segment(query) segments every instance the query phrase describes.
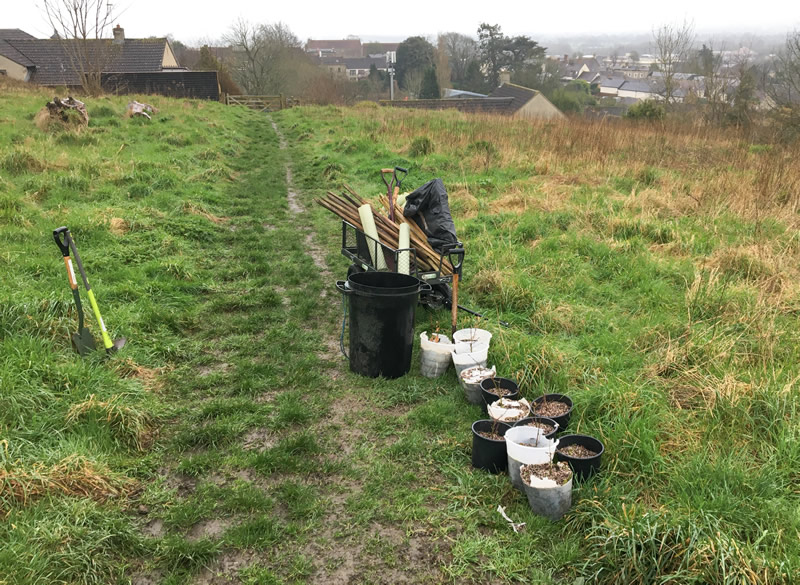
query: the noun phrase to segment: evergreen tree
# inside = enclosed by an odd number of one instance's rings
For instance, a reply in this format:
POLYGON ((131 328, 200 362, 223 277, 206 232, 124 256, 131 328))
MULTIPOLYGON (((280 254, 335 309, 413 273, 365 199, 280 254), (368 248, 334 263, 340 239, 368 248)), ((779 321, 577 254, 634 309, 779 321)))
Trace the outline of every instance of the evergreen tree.
POLYGON ((425 70, 422 86, 419 97, 421 99, 441 99, 441 92, 437 77, 435 68, 430 67, 425 70))

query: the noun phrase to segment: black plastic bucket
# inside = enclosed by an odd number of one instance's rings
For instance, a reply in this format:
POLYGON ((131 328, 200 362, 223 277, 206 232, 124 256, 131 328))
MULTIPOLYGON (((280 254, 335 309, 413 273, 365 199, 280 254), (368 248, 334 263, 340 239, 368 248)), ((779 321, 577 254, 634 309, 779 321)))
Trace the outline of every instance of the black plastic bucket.
POLYGON ((337 281, 336 286, 349 300, 349 359, 351 372, 370 377, 399 378, 410 370, 412 355, 415 311, 420 291, 431 287, 415 277, 399 273, 370 271, 350 275, 347 281, 337 281))
POLYGON ((503 437, 506 431, 511 427, 506 423, 489 420, 479 420, 472 424, 473 443, 472 452, 472 466, 479 469, 483 469, 493 473, 501 473, 507 469, 507 450, 505 440, 496 440, 485 437, 478 433, 483 432, 495 432, 503 437))
POLYGON ((481 380, 481 385, 483 401, 482 408, 484 412, 488 412, 488 405, 502 398, 496 393, 490 391, 493 389, 499 388, 509 391, 501 397, 511 400, 519 400, 519 389, 516 382, 507 378, 497 377, 492 377, 481 380))
POLYGON ((576 476, 580 479, 585 479, 591 476, 599 470, 601 462, 601 458, 604 451, 604 446, 601 441, 593 437, 585 435, 573 434, 571 435, 565 435, 560 438, 558 448, 555 453, 554 461, 566 461, 576 476), (595 456, 583 458, 573 457, 558 450, 571 445, 580 445, 596 453, 595 456))

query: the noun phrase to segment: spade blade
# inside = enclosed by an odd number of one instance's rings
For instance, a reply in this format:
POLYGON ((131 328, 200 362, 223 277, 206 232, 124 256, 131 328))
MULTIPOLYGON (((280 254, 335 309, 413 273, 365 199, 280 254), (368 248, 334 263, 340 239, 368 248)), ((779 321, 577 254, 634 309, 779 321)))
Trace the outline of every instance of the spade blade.
POLYGON ((96 350, 96 344, 91 332, 85 327, 80 330, 80 331, 73 334, 72 337, 72 344, 76 351, 82 356, 86 356, 96 350))

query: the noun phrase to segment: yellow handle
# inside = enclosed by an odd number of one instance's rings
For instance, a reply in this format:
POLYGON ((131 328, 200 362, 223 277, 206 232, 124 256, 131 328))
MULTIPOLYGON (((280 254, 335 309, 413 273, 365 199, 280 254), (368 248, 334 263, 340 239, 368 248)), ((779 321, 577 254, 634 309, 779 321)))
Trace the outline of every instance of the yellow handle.
POLYGON ((106 328, 98 307, 93 291, 89 289, 88 294, 90 302, 92 308, 96 319, 101 328, 101 331, 104 345, 106 349, 110 349, 113 345, 110 337, 107 332, 106 328))

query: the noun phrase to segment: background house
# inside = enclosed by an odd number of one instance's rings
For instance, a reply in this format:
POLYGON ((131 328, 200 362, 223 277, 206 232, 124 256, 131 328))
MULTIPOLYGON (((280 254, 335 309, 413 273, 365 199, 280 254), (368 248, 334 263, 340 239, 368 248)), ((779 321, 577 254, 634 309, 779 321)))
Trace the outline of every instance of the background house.
POLYGON ((549 101, 541 92, 518 85, 508 83, 504 83, 486 97, 455 97, 438 100, 434 99, 381 101, 382 105, 406 108, 441 110, 448 109, 455 109, 463 112, 474 113, 482 113, 502 115, 514 118, 531 119, 543 119, 552 120, 565 118, 564 114, 549 101))
POLYGON ((306 53, 315 54, 320 57, 325 56, 331 56, 345 58, 359 58, 364 57, 363 47, 360 39, 326 40, 315 40, 309 39, 305 46, 306 53))
POLYGON ((191 72, 180 66, 167 38, 126 39, 123 28, 118 25, 113 29, 114 39, 38 39, 18 29, 0 29, 0 70, 4 70, 9 77, 42 85, 74 88, 82 86, 82 73, 100 73, 102 86, 109 91, 126 93, 130 91, 152 93, 161 93, 178 97, 194 97, 204 99, 219 99, 219 87, 216 72, 191 72))

